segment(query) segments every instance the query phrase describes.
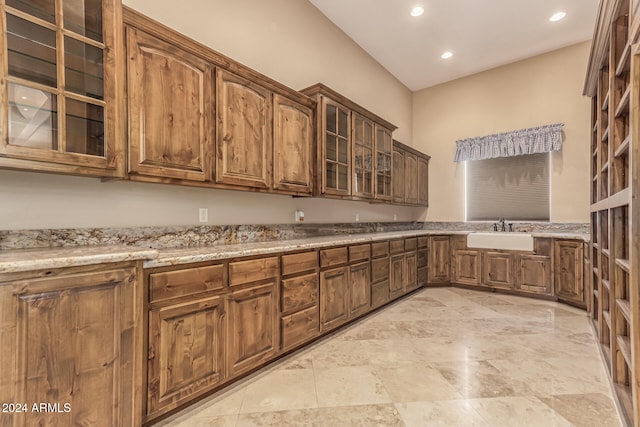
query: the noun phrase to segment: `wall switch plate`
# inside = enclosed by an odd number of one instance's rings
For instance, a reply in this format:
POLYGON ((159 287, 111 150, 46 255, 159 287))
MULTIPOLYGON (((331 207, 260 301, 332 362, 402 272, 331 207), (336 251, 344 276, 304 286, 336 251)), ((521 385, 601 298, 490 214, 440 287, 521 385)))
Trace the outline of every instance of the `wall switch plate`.
POLYGON ((303 222, 304 220, 304 212, 301 210, 296 210, 295 213, 295 222, 303 222))
POLYGON ((208 208, 199 208, 199 221, 202 222, 208 222, 208 208))

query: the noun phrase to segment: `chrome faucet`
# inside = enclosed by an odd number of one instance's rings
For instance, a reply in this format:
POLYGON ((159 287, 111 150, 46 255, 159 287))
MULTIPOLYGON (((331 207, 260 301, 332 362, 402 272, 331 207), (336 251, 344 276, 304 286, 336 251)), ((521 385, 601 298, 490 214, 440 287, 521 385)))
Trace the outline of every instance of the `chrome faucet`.
POLYGON ((504 232, 506 231, 506 222, 505 218, 500 218, 498 222, 501 224, 501 231, 504 232))

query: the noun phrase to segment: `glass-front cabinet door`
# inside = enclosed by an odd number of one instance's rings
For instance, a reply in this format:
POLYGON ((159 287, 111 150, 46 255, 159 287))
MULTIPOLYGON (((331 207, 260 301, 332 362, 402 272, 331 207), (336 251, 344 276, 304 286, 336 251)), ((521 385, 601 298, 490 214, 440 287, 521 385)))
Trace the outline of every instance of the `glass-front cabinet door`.
POLYGON ((325 116, 324 125, 324 176, 323 189, 325 193, 329 194, 346 195, 350 195, 350 154, 351 156, 349 133, 350 135, 349 110, 336 103, 324 97, 324 110, 325 116))
POLYGON ((352 112, 353 122, 353 128, 352 132, 353 136, 353 170, 352 195, 371 198, 373 194, 373 151, 374 129, 374 123, 357 113, 352 112))
POLYGON ((375 168, 375 198, 381 200, 391 200, 392 196, 392 138, 391 131, 376 125, 375 129, 376 133, 375 142, 375 157, 376 161, 375 168))
POLYGON ((122 174, 122 136, 116 133, 119 119, 121 97, 115 96, 119 85, 123 85, 122 78, 116 78, 116 64, 120 61, 115 48, 116 28, 121 28, 119 0, 0 0, 2 11, 0 26, 2 30, 2 53, 0 57, 1 83, 0 126, 2 133, 0 148, 0 165, 11 167, 80 174, 111 176, 122 174))

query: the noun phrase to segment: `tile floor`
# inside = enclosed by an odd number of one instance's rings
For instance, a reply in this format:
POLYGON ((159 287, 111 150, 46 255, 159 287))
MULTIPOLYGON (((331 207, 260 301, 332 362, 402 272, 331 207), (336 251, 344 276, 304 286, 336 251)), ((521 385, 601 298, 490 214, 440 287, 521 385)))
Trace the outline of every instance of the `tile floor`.
POLYGON ((453 288, 434 288, 421 290, 256 373, 237 384, 157 424, 176 427, 225 426, 575 426, 621 426, 613 401, 609 384, 586 313, 565 305, 526 298, 453 288))

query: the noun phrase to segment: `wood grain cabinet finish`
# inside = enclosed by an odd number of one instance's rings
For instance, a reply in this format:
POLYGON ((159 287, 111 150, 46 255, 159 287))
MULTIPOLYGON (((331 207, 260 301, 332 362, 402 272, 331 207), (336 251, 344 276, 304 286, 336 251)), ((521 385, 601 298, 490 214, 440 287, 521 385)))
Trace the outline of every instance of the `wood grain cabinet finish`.
POLYGON ((246 289, 232 292, 228 297, 227 346, 227 371, 229 375, 236 375, 250 370, 262 364, 275 355, 279 348, 279 339, 277 283, 275 278, 271 282, 246 289))
POLYGON ((520 255, 517 259, 517 267, 518 274, 516 286, 519 290, 530 293, 549 295, 553 294, 552 282, 551 257, 539 255, 520 255))
POLYGON ((163 272, 153 273, 149 275, 149 294, 150 302, 153 303, 173 298, 196 295, 201 293, 210 292, 223 289, 226 285, 227 281, 226 266, 222 264, 213 265, 191 268, 187 268, 176 270, 163 272))
POLYGON ((375 172, 374 199, 381 201, 392 201, 392 177, 393 173, 392 168, 392 138, 391 131, 381 126, 375 125, 375 172))
POLYGON ((418 205, 418 159, 416 155, 405 151, 404 160, 404 172, 405 176, 404 180, 405 192, 405 198, 404 203, 412 205, 418 205))
POLYGON ((0 422, 3 426, 72 425, 90 425, 129 426, 141 424, 142 333, 141 328, 142 290, 137 281, 136 268, 130 265, 87 266, 88 272, 54 272, 52 277, 33 278, 0 283, 0 332, 2 330, 0 400, 7 403, 28 403, 30 412, 1 414, 0 422), (33 403, 44 403, 70 405, 71 412, 33 412, 30 408, 33 403))
POLYGON ((394 144, 392 155, 392 163, 393 167, 392 180, 392 198, 394 203, 399 204, 405 204, 405 180, 406 176, 405 171, 405 162, 404 158, 405 152, 394 144))
POLYGON ((556 240, 554 243, 554 272, 555 294, 559 299, 577 304, 583 306, 585 305, 583 275, 583 242, 575 240, 556 240))
POLYGON ((404 293, 405 273, 406 275, 405 266, 405 253, 401 254, 393 255, 390 257, 389 280, 389 299, 396 299, 404 293))
POLYGON ((428 164, 430 157, 406 145, 394 140, 393 143, 393 166, 392 183, 393 203, 398 204, 414 206, 428 206, 428 164))
POLYGON ((372 248, 371 273, 371 304, 372 308, 376 308, 386 303, 389 299, 389 274, 390 270, 389 251, 389 241, 383 242, 374 242, 371 244, 372 248))
POLYGON ((272 104, 270 91, 244 78, 219 68, 216 72, 216 114, 217 118, 216 159, 216 183, 264 189, 271 187, 272 147, 272 104))
POLYGON ((489 286, 510 289, 514 288, 515 283, 514 274, 514 255, 508 253, 489 251, 484 251, 484 278, 483 283, 489 286))
POLYGON ((349 277, 349 285, 350 289, 349 300, 349 317, 352 318, 357 317, 369 311, 371 307, 371 265, 369 261, 366 261, 350 266, 349 277))
POLYGON ((374 192, 374 123, 370 120, 358 113, 352 112, 352 179, 352 197, 357 198, 372 199, 374 192))
POLYGON ((455 250, 453 253, 454 262, 453 273, 453 282, 457 283, 473 285, 479 285, 482 280, 482 252, 475 250, 455 250))
POLYGON ((313 187, 312 177, 313 173, 312 166, 313 150, 313 110, 281 95, 274 94, 274 121, 273 184, 275 190, 292 191, 298 194, 311 194, 313 187))
POLYGON ((210 181, 212 177, 213 111, 213 67, 198 57, 132 27, 127 27, 127 63, 129 139, 129 173, 197 181, 210 181))
POLYGON ((412 251, 405 254, 405 292, 408 292, 418 287, 417 268, 417 255, 416 251, 412 251))
POLYGON ((349 267, 341 267, 320 272, 320 330, 323 332, 330 330, 346 322, 349 316, 349 267))
POLYGON ((124 129, 124 84, 121 4, 120 0, 100 0, 85 4, 67 0, 58 2, 29 1, 25 2, 3 1, 0 19, 0 167, 45 172, 106 177, 121 177, 125 176, 124 129))
POLYGON ((152 414, 162 410, 170 410, 217 385, 224 379, 225 300, 223 296, 212 296, 185 303, 177 303, 151 308, 149 315, 149 329, 147 414, 152 414))
POLYGON ((429 157, 425 156, 419 156, 417 159, 417 179, 418 197, 417 204, 421 206, 428 206, 428 196, 429 192, 428 188, 429 184, 428 167, 429 161, 429 157))
POLYGON ((428 284, 436 284, 449 283, 451 279, 450 262, 451 257, 450 244, 450 240, 449 236, 431 236, 429 241, 428 284))

